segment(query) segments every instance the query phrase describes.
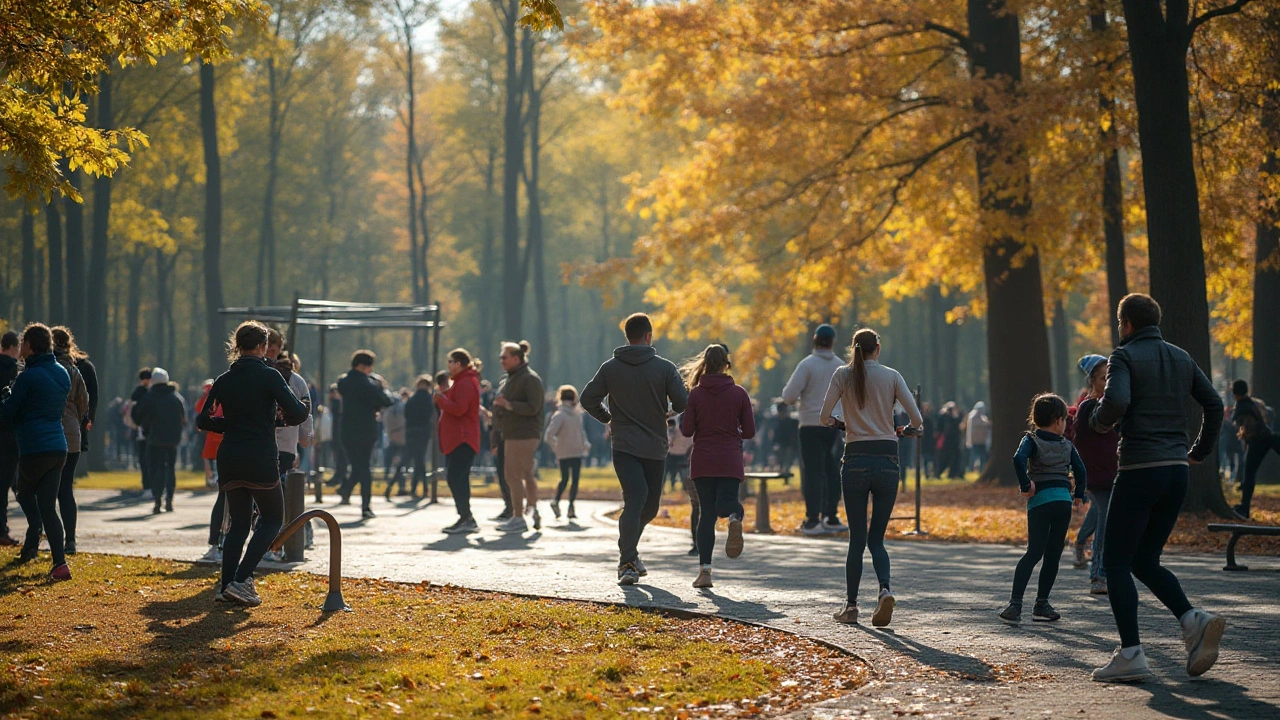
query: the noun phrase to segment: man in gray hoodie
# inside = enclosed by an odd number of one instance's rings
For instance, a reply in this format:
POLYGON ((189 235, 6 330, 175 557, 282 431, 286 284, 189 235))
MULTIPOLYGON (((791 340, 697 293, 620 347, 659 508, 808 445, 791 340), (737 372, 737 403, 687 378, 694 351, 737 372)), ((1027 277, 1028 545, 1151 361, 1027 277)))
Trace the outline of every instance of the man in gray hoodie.
POLYGON ((843 363, 833 351, 836 333, 832 325, 822 324, 817 327, 813 336, 813 351, 799 363, 783 389, 782 400, 789 405, 799 404, 799 439, 801 458, 801 486, 806 508, 806 518, 800 529, 807 535, 819 535, 837 533, 849 529, 839 521, 838 510, 841 491, 841 482, 838 456, 843 452, 840 431, 835 427, 824 426, 820 419, 822 405, 833 375, 843 363))
POLYGON ((676 366, 658 355, 652 346, 653 326, 647 314, 635 313, 623 323, 628 345, 615 349, 613 358, 603 364, 581 393, 581 406, 591 416, 609 427, 614 467, 623 492, 624 506, 619 522, 619 551, 618 581, 620 585, 632 585, 647 572, 638 556, 638 543, 645 527, 658 513, 668 446, 666 428, 667 415, 684 411, 688 392, 676 366), (603 405, 607 396, 608 408, 603 405))

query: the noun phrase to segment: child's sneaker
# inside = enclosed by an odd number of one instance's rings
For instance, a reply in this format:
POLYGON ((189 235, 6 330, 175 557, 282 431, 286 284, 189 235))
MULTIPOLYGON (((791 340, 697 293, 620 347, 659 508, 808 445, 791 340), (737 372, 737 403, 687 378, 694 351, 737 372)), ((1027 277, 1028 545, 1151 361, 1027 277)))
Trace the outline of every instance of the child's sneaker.
POLYGON ((1037 601, 1033 608, 1033 621, 1053 622, 1061 619, 1061 614, 1057 612, 1047 600, 1045 601, 1037 601))
POLYGON ((1132 658, 1126 658, 1121 648, 1116 649, 1109 663, 1104 667, 1095 669, 1092 674, 1092 680, 1098 682, 1141 682, 1154 678, 1144 653, 1139 646, 1132 658))
POLYGON ((1019 625, 1021 620, 1021 611, 1022 607, 1020 603, 1011 602, 999 615, 1000 619, 1007 624, 1012 625, 1019 625))
POLYGON ((858 608, 855 604, 847 603, 842 610, 834 614, 834 619, 838 622, 844 624, 857 624, 859 612, 858 608))

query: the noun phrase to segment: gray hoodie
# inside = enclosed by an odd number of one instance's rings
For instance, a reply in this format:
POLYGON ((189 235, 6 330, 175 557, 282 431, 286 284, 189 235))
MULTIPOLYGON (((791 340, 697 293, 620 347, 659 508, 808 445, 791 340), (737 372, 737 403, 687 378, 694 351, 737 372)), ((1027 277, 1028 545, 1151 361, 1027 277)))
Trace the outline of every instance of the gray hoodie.
POLYGON ((688 394, 678 370, 674 364, 658 355, 651 345, 629 345, 615 349, 613 358, 604 363, 582 392, 580 400, 582 408, 600 422, 610 426, 612 450, 647 459, 665 459, 668 451, 666 418, 669 411, 679 413, 685 409, 688 394), (607 396, 609 408, 603 407, 607 396))
POLYGON ((782 398, 785 403, 792 405, 799 403, 798 419, 800 427, 822 426, 820 417, 824 399, 836 370, 845 364, 828 348, 817 348, 800 362, 783 389, 782 398))

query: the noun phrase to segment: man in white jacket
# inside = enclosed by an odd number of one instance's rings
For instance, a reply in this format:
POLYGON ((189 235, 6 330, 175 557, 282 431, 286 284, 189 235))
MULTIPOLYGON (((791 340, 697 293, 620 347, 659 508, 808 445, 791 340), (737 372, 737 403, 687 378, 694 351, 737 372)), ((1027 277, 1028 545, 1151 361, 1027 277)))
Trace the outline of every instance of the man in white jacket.
POLYGON ((799 437, 802 476, 801 485, 806 507, 806 517, 800 529, 807 535, 831 534, 845 531, 849 528, 840 522, 838 511, 841 492, 839 456, 842 452, 840 430, 822 425, 820 419, 823 400, 835 371, 844 363, 834 354, 835 330, 831 325, 823 324, 816 328, 813 337, 813 351, 799 363, 783 389, 782 398, 789 405, 798 405, 799 437))

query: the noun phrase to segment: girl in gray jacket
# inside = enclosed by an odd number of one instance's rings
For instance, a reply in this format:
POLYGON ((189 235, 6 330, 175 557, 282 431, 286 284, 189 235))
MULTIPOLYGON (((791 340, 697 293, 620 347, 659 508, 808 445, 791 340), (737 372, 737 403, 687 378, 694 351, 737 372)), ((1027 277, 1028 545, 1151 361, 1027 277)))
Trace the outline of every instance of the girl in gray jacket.
POLYGON ((559 503, 566 487, 569 486, 569 505, 566 516, 570 519, 577 518, 574 506, 577 497, 582 460, 588 453, 591 446, 587 439, 583 421, 583 413, 578 406, 578 393, 572 385, 562 385, 558 391, 559 403, 549 422, 544 439, 554 452, 560 467, 561 479, 551 506, 556 519, 560 517, 559 503))

